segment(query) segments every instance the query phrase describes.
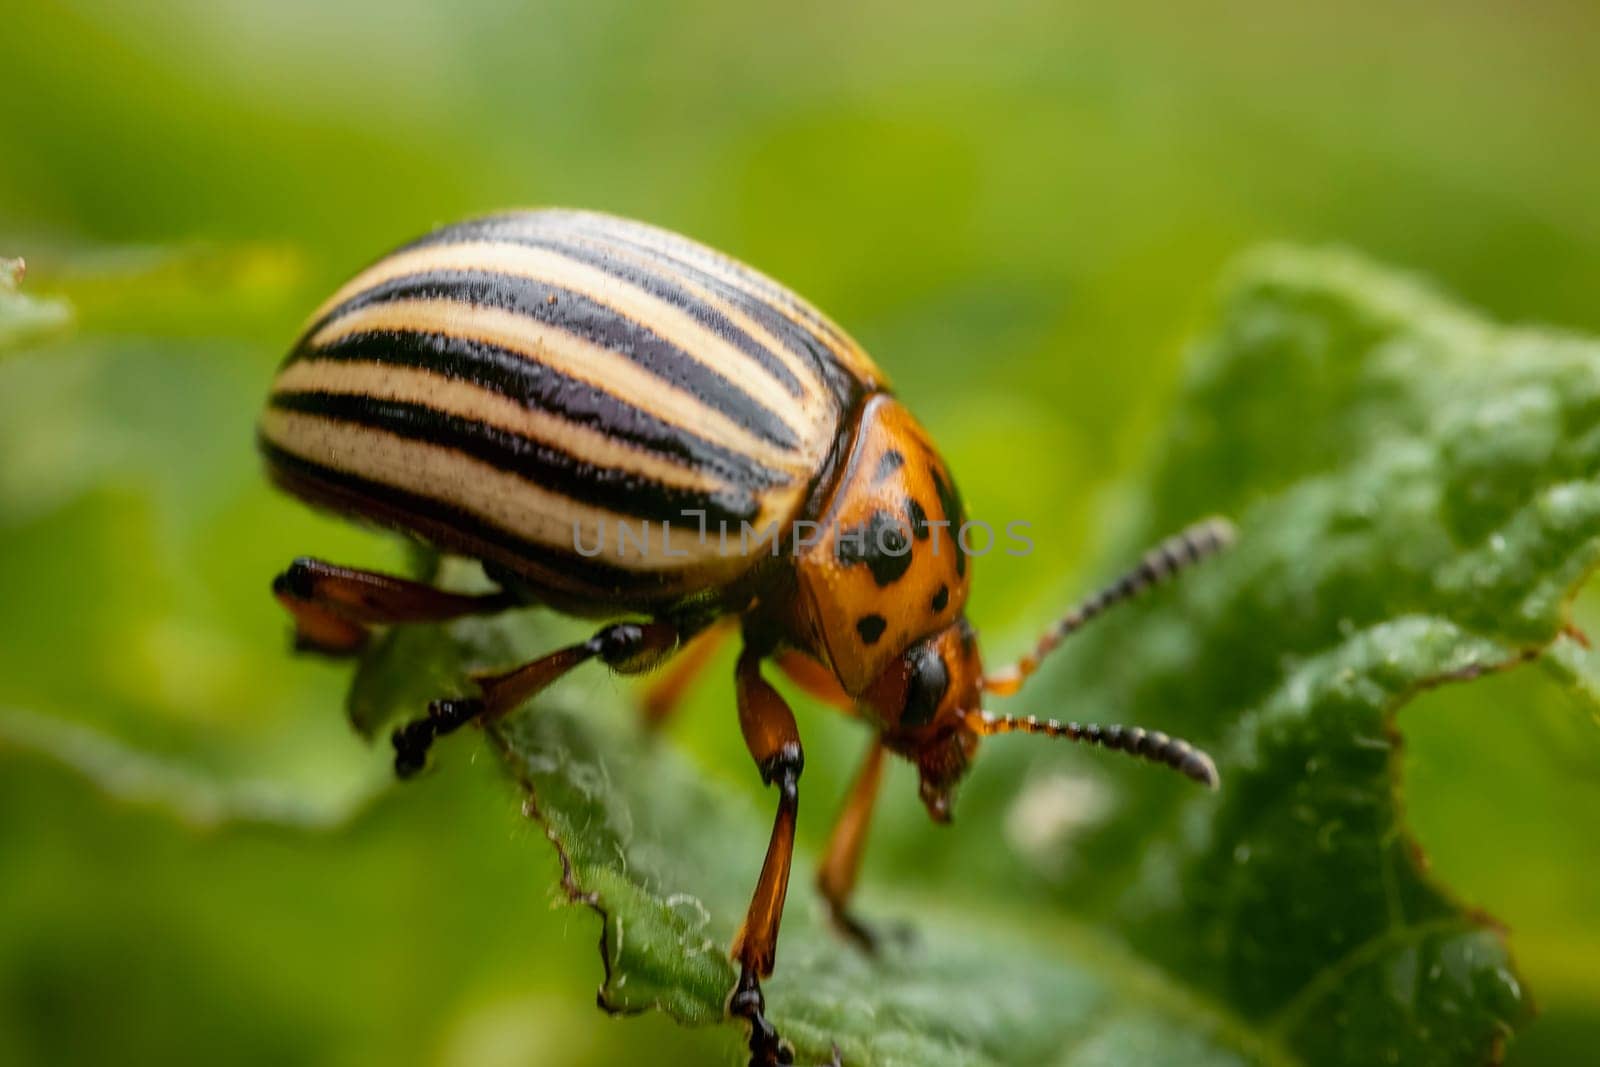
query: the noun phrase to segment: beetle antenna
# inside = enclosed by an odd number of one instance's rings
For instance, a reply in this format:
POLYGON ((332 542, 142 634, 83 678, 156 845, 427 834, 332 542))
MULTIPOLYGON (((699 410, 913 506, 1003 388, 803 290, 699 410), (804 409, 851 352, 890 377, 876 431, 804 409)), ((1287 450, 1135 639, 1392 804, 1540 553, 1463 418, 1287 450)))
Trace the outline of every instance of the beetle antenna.
POLYGON ((1190 526, 1148 551, 1134 568, 1082 601, 1043 634, 1032 651, 1024 655, 1012 666, 984 678, 983 689, 1001 696, 1013 695, 1045 658, 1068 637, 1113 606, 1131 600, 1194 565, 1223 551, 1235 541, 1235 528, 1225 518, 1211 517, 1190 526))
POLYGON ((983 736, 1014 732, 1034 733, 1097 745, 1168 766, 1212 790, 1219 788, 1220 780, 1214 761, 1207 753, 1182 739, 1172 737, 1162 732, 1118 725, 1083 724, 1072 722, 994 714, 984 711, 968 715, 968 722, 975 732, 983 736))

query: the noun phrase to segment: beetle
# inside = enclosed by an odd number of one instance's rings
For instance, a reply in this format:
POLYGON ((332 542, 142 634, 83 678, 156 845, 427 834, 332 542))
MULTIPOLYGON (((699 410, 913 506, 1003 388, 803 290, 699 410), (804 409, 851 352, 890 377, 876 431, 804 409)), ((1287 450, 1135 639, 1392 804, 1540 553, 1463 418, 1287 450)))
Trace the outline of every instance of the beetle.
POLYGON ((535 604, 608 621, 587 640, 475 680, 476 695, 439 699, 392 735, 397 773, 418 772, 437 736, 504 716, 580 664, 596 659, 622 675, 650 671, 687 649, 646 701, 663 718, 721 633, 743 634, 734 677, 739 726, 764 783, 778 790, 776 821, 747 914, 731 948, 740 973, 727 1008, 749 1023, 752 1064, 790 1063, 793 1053, 766 1018, 761 980, 771 975, 790 870, 804 757, 794 714, 760 670, 769 658, 806 691, 866 721, 874 735, 825 852, 817 882, 838 928, 870 950, 872 934, 848 909, 887 751, 914 763, 929 816, 948 822, 953 793, 984 736, 1020 730, 1092 743, 1163 763, 1214 789, 1218 772, 1205 752, 1161 732, 994 714, 982 708, 983 695, 1011 695, 1064 638, 1094 617, 1225 547, 1232 529, 1219 518, 1200 522, 1153 549, 1128 574, 1075 607, 1012 667, 986 675, 965 610, 972 574, 961 494, 934 444, 860 346, 819 311, 771 279, 694 241, 639 222, 581 211, 547 210, 496 215, 442 228, 374 262, 318 307, 275 378, 257 436, 271 480, 306 503, 401 531, 444 552, 476 559, 497 590, 475 596, 301 557, 273 580, 273 592, 293 616, 298 647, 336 654, 358 653, 373 626, 456 619, 535 604))

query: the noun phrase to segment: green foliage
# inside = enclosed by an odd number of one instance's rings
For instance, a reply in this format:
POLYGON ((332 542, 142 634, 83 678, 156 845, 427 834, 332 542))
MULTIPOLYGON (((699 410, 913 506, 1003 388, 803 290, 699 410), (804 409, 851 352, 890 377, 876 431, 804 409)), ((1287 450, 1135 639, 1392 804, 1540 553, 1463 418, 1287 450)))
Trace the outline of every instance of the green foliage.
MULTIPOLYGON (((1225 787, 1216 795, 1112 761, 1082 770, 1105 810, 1070 839, 1038 846, 1071 873, 1025 901, 984 870, 1001 814, 992 803, 961 811, 957 862, 897 871, 890 897, 916 918, 918 939, 874 964, 828 936, 799 877, 769 997, 773 1016, 809 1060, 824 1063, 836 1043, 850 1064, 1166 1062, 1455 1064, 1493 1059, 1531 1011, 1499 928, 1431 878, 1403 818, 1396 711, 1423 689, 1503 670, 1542 652, 1562 634, 1568 602, 1600 552, 1600 344, 1487 324, 1412 283, 1339 254, 1280 250, 1254 256, 1234 277, 1215 322, 1193 347, 1188 385, 1128 527, 1126 544, 1143 544, 1214 507, 1239 516, 1241 543, 1231 556, 1087 633, 1022 699, 1185 734, 1216 752, 1225 787), (1086 916, 1118 936, 1087 932, 1086 916)), ((734 974, 724 955, 765 844, 764 812, 714 784, 659 739, 641 739, 616 701, 564 696, 496 728, 494 738, 563 858, 566 892, 603 915, 604 1004, 620 1012, 659 1010, 690 1024, 720 1020, 734 974)), ((493 664, 537 638, 524 620, 395 633, 368 663, 354 698, 362 722, 414 710, 464 666, 493 664)), ((1015 779, 1024 765, 1084 762, 1024 740, 979 757, 978 776, 1015 779)))
POLYGON ((20 259, 6 259, 0 256, 0 352, 40 340, 64 328, 70 320, 70 309, 63 300, 41 300, 23 295, 20 291, 25 272, 25 263, 20 259))

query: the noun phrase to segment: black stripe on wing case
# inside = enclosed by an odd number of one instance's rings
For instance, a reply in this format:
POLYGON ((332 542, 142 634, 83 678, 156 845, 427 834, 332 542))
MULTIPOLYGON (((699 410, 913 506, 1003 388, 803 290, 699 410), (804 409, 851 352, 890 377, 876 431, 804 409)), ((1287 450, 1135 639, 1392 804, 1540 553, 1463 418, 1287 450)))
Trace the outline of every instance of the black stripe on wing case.
POLYGON ((284 449, 261 437, 257 442, 274 477, 282 481, 290 492, 345 512, 424 534, 451 548, 448 535, 457 534, 498 550, 509 563, 528 563, 559 579, 556 587, 601 599, 636 593, 662 600, 670 598, 670 585, 681 585, 688 571, 630 571, 524 539, 454 505, 315 463, 284 449))
POLYGON ((367 427, 409 440, 435 445, 467 455, 578 503, 608 510, 630 517, 670 522, 694 521, 685 511, 705 511, 708 522, 736 522, 757 517, 760 503, 752 493, 731 486, 722 491, 708 492, 665 485, 636 472, 592 463, 556 447, 486 423, 419 404, 380 399, 354 394, 310 391, 273 395, 272 407, 367 427))
POLYGON ((734 274, 752 295, 792 311, 814 330, 843 347, 850 344, 849 339, 817 310, 791 290, 736 259, 684 236, 636 221, 592 215, 551 213, 555 219, 578 229, 607 234, 681 263, 689 264, 706 273, 726 272, 734 274))
POLYGON ((733 261, 725 261, 725 265, 738 276, 739 285, 720 273, 676 255, 666 247, 641 242, 629 234, 614 232, 610 227, 579 230, 580 237, 615 248, 641 254, 723 298, 754 321, 817 371, 841 407, 847 408, 861 386, 840 362, 829 343, 817 334, 821 330, 837 337, 840 348, 852 343, 826 328, 826 324, 788 294, 778 303, 771 302, 762 295, 762 290, 771 291, 772 285, 754 286, 751 273, 733 261), (784 306, 808 320, 802 323, 784 312, 784 306))
POLYGON ((544 248, 607 273, 686 313, 699 323, 758 363, 761 369, 777 380, 793 397, 804 396, 803 386, 786 365, 769 349, 732 321, 723 312, 683 288, 682 272, 663 272, 650 270, 636 260, 622 258, 609 249, 593 243, 583 243, 529 236, 503 238, 505 243, 544 248))
POLYGON ((578 292, 535 279, 477 271, 438 271, 395 278, 362 291, 332 310, 309 331, 311 335, 342 316, 369 306, 403 300, 446 300, 464 304, 492 307, 521 315, 613 351, 728 417, 736 425, 781 448, 796 450, 801 441, 780 414, 769 409, 744 390, 695 357, 638 323, 578 292))
POLYGON ((670 232, 614 217, 554 210, 505 214, 461 223, 420 238, 399 251, 440 244, 482 240, 510 243, 554 238, 583 240, 650 259, 666 273, 680 275, 729 300, 821 373, 841 407, 848 407, 860 386, 832 352, 832 347, 851 348, 854 343, 794 293, 731 258, 670 232))
POLYGON ((319 349, 297 351, 290 360, 326 359, 397 365, 432 371, 448 378, 470 382, 535 410, 547 412, 670 459, 705 470, 743 488, 761 489, 789 483, 793 479, 742 453, 666 421, 590 383, 575 379, 524 355, 494 345, 446 334, 368 332, 347 335, 319 349))

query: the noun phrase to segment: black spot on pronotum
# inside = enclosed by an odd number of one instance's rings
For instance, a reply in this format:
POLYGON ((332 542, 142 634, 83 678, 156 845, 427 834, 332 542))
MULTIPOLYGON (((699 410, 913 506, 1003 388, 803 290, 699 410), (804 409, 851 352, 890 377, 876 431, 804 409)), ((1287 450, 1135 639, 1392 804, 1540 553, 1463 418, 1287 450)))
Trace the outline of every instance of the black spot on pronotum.
POLYGON ((935 614, 943 612, 948 605, 949 601, 949 590, 948 585, 941 584, 938 590, 931 599, 930 606, 935 614))
POLYGON ((885 631, 887 624, 883 616, 875 614, 869 614, 857 620, 856 627, 858 633, 865 644, 870 646, 876 644, 885 631))
POLYGON ((934 464, 929 468, 945 519, 949 522, 948 530, 954 543, 957 577, 966 575, 966 552, 960 541, 960 531, 965 521, 964 508, 958 491, 953 482, 938 464, 934 464))
POLYGON ((846 566, 866 564, 879 587, 886 587, 901 578, 911 566, 910 531, 906 523, 887 511, 878 510, 868 520, 839 534, 836 547, 837 559, 846 566))
POLYGON ((882 455, 875 471, 873 481, 875 485, 881 483, 904 465, 905 458, 902 453, 891 448, 882 455))
POLYGON ((913 536, 918 540, 927 540, 930 535, 930 528, 926 512, 918 500, 908 497, 903 505, 913 536))

